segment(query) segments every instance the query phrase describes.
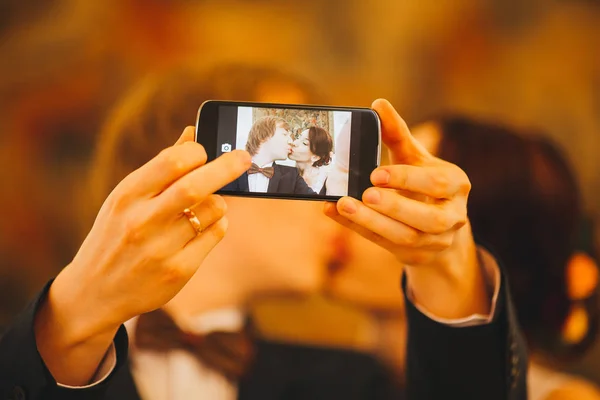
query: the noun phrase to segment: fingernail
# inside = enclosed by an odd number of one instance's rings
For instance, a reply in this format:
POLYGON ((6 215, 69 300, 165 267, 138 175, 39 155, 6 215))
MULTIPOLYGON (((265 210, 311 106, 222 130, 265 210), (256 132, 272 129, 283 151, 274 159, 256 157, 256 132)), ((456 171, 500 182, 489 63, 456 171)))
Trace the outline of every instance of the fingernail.
POLYGON ((371 180, 374 185, 383 185, 388 184, 390 179, 390 175, 389 172, 383 169, 376 169, 371 175, 371 180))
POLYGON ((341 205, 342 211, 343 211, 348 214, 353 214, 357 211, 356 207, 351 200, 344 200, 341 205))
POLYGON ((363 200, 367 203, 373 204, 377 204, 379 203, 381 199, 381 195, 378 190, 374 189, 370 189, 365 192, 363 196, 363 200))

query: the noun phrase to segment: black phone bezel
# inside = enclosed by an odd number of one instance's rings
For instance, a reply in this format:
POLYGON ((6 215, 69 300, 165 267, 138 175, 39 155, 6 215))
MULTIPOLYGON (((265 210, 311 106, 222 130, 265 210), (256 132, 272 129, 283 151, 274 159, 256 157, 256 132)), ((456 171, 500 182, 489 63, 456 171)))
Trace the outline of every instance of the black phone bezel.
MULTIPOLYGON (((254 102, 246 102, 215 100, 207 100, 199 107, 196 123, 196 141, 204 147, 207 154, 208 163, 217 157, 218 145, 219 106, 246 107, 340 111, 352 111, 350 160, 349 167, 349 180, 348 195, 361 200, 364 191, 372 185, 370 181, 370 173, 380 165, 381 139, 381 128, 379 116, 374 110, 364 107, 347 107, 295 104, 289 104, 254 102)), ((247 197, 265 198, 337 201, 341 196, 284 194, 228 191, 218 190, 216 194, 247 197)))

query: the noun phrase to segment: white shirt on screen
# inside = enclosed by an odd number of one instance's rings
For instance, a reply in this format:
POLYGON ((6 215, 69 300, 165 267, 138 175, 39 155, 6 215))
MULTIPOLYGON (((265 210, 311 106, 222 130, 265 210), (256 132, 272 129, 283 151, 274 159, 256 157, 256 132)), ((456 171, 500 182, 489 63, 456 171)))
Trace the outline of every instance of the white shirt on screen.
MULTIPOLYGON (((248 175, 249 192, 267 193, 269 183, 270 179, 265 176, 264 174, 260 173, 253 174, 248 175)), ((271 167, 273 166, 273 162, 260 166, 260 168, 271 167)))

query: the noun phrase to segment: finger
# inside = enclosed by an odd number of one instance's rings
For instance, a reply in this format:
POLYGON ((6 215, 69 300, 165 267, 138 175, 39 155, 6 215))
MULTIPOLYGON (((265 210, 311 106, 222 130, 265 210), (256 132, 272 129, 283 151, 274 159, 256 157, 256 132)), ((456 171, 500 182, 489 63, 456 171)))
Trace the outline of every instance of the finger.
POLYGON ((453 230, 457 227, 464 225, 466 221, 466 209, 463 215, 454 211, 449 201, 444 204, 430 204, 405 197, 390 189, 369 188, 363 194, 363 201, 370 208, 392 219, 400 222, 419 231, 431 234, 441 234, 453 230))
POLYGON ((227 205, 224 199, 218 195, 209 195, 203 202, 190 208, 192 215, 187 215, 182 212, 177 217, 177 223, 186 227, 188 232, 194 236, 187 239, 194 238, 197 234, 202 232, 225 215, 227 209, 227 205), (190 218, 194 219, 195 216, 195 221, 190 221, 190 218), (196 224, 200 226, 195 226, 196 224))
POLYGON ((357 232, 373 241, 382 242, 388 241, 395 246, 414 248, 429 248, 434 249, 447 247, 448 235, 433 235, 425 233, 382 214, 366 206, 358 200, 348 197, 344 197, 338 201, 337 207, 339 214, 360 227, 365 229, 355 229, 357 232), (365 230, 371 231, 369 235, 365 230))
POLYGON ((439 199, 451 199, 458 193, 468 193, 470 189, 470 183, 466 175, 459 169, 453 169, 450 165, 440 164, 429 166, 418 166, 400 164, 376 168, 371 174, 371 182, 376 186, 385 188, 389 188, 427 195, 439 199))
POLYGON ((147 214, 151 225, 147 225, 144 231, 144 237, 146 237, 147 245, 154 254, 160 254, 171 255, 181 250, 186 244, 194 239, 205 231, 212 225, 221 219, 225 214, 227 207, 225 200, 221 196, 215 195, 211 195, 203 202, 191 208, 191 210, 197 219, 200 226, 198 230, 190 220, 183 212, 171 215, 169 220, 158 217, 151 211, 147 214))
POLYGON ((415 164, 423 161, 431 156, 427 150, 413 137, 405 122, 387 100, 379 99, 373 102, 372 107, 380 117, 382 138, 383 142, 388 146, 392 164, 415 164))
POLYGON ((326 215, 330 217, 335 217, 339 215, 338 210, 337 212, 336 202, 325 202, 324 205, 323 210, 326 215))
POLYGON ((241 176, 244 171, 247 171, 251 164, 251 157, 246 151, 236 150, 229 153, 226 153, 215 160, 189 173, 178 180, 161 194, 156 198, 160 200, 160 209, 168 215, 172 213, 179 213, 186 208, 203 201, 208 196, 226 185, 241 176))
POLYGON ((195 141, 195 127, 191 126, 187 126, 184 130, 182 134, 178 139, 175 144, 176 145, 191 141, 195 141))
POLYGON ((394 251, 396 246, 388 240, 377 234, 363 227, 341 215, 337 210, 336 205, 332 203, 332 206, 326 206, 326 215, 335 221, 344 226, 356 232, 368 240, 390 251, 394 251))
POLYGON ((444 239, 438 244, 433 243, 429 245, 424 245, 420 247, 412 246, 400 246, 381 236, 349 220, 338 213, 339 214, 328 214, 332 219, 344 226, 356 232, 366 239, 378 245, 394 254, 400 263, 414 266, 430 264, 440 250, 446 249, 445 244, 451 241, 452 236, 448 234, 444 235, 444 239))
POLYGON ((159 194, 184 175, 206 163, 207 157, 204 147, 197 143, 188 141, 175 146, 168 147, 147 163, 133 172, 125 178, 119 186, 126 188, 128 194, 135 197, 144 196, 153 197, 159 194))
POLYGON ((196 236, 185 245, 182 250, 173 255, 168 262, 177 272, 189 280, 197 270, 203 261, 210 252, 223 238, 227 230, 228 222, 226 217, 223 217, 209 226, 201 233, 196 236))
POLYGON ((365 236, 365 230, 371 232, 367 235, 374 241, 380 242, 384 239, 392 243, 403 245, 408 245, 416 241, 421 234, 416 230, 398 221, 395 221, 388 217, 382 215, 364 205, 358 200, 348 197, 344 197, 338 201, 336 207, 338 215, 354 224, 354 230, 365 236))

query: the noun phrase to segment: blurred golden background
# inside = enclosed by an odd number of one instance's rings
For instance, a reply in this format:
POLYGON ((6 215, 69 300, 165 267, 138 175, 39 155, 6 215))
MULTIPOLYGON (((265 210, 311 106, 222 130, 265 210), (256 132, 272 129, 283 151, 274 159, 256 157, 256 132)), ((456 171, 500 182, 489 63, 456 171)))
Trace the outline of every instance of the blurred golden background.
MULTIPOLYGON (((99 2, 73 0, 31 1, 4 0, 0 6, 0 176, 2 183, 0 208, 3 212, 0 234, 0 321, 7 321, 20 310, 43 283, 70 261, 80 241, 76 202, 84 188, 95 138, 110 106, 138 79, 146 74, 185 62, 209 67, 224 64, 268 65, 307 79, 328 104, 368 106, 376 97, 389 98, 409 124, 446 110, 499 120, 535 132, 541 131, 560 142, 575 167, 591 222, 600 220, 600 68, 600 2, 589 0, 554 1, 548 0, 507 1, 473 0, 376 1, 306 0, 302 2, 214 0, 106 0, 99 2)), ((596 350, 576 368, 600 382, 600 350, 596 350)))

